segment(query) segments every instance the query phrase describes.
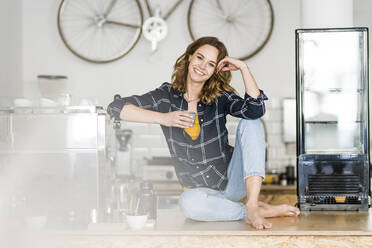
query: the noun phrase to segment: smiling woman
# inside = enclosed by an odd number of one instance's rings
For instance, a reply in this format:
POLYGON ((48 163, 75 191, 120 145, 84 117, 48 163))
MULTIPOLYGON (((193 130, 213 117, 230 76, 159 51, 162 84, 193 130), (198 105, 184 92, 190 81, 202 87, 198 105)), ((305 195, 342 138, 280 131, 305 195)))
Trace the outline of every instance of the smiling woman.
POLYGON ((203 37, 191 43, 175 63, 171 84, 165 82, 158 88, 140 96, 134 96, 117 99, 108 106, 108 113, 114 118, 129 121, 160 124, 168 145, 174 163, 177 176, 182 186, 189 189, 180 196, 180 207, 184 215, 190 219, 202 221, 228 221, 245 219, 247 223, 258 229, 271 228, 271 223, 264 218, 282 216, 294 216, 299 213, 297 208, 286 205, 274 206, 258 201, 259 194, 262 181, 265 177, 265 145, 264 130, 261 122, 257 119, 264 114, 266 96, 258 87, 248 67, 243 61, 229 57, 225 45, 214 37, 203 37), (228 114, 242 119, 238 126, 235 149, 228 142, 228 134, 226 126, 226 118, 228 114), (230 85, 231 73, 235 70, 240 70, 245 88, 244 98, 239 97, 230 85), (247 196, 247 203, 236 202, 247 196), (196 119, 194 123, 190 112, 195 112, 196 119))
POLYGON ((188 46, 184 54, 181 55, 177 60, 174 67, 174 71, 172 75, 172 88, 177 91, 185 93, 189 100, 199 97, 203 103, 210 104, 217 96, 221 95, 223 91, 229 91, 234 92, 234 90, 229 83, 231 79, 231 72, 227 71, 219 73, 215 73, 218 62, 228 55, 228 53, 224 45, 215 38, 213 37, 203 37, 192 43, 188 46), (190 96, 192 88, 187 93, 185 80, 203 83, 207 81, 209 82, 205 86, 201 88, 201 96, 190 96))

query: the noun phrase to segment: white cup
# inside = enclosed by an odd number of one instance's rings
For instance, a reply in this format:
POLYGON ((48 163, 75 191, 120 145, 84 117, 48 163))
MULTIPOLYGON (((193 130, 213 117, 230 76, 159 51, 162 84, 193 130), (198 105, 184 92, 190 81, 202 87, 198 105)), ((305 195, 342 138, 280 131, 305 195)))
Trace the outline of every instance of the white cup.
POLYGON ((126 216, 127 222, 130 228, 136 230, 144 228, 146 224, 148 217, 148 215, 128 215, 126 216))
POLYGON ((29 216, 27 217, 26 217, 25 221, 28 228, 34 230, 40 230, 45 228, 47 221, 47 216, 29 216))

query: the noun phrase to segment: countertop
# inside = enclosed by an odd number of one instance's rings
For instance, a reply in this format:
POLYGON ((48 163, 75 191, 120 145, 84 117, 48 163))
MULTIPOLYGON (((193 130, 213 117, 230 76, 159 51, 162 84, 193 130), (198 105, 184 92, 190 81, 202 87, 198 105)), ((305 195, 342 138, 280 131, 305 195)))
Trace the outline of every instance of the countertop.
POLYGON ((303 212, 297 217, 270 218, 274 228, 266 230, 256 230, 242 221, 220 222, 199 222, 186 219, 178 209, 158 211, 158 224, 153 228, 134 231, 129 229, 122 223, 104 223, 91 225, 88 230, 34 232, 21 236, 12 232, 11 235, 16 236, 21 243, 16 247, 59 248, 103 248, 123 247, 128 248, 173 247, 177 248, 204 247, 222 248, 229 247, 239 248, 252 247, 326 247, 372 247, 372 212, 347 212, 341 211, 303 212))
MULTIPOLYGON (((85 231, 80 231, 76 233, 88 235, 92 234, 97 235, 109 233, 113 234, 128 235, 181 235, 217 235, 221 234, 226 235, 342 235, 363 235, 372 236, 372 209, 368 212, 324 211, 301 212, 300 216, 294 217, 269 218, 273 225, 273 229, 258 231, 243 221, 219 222, 203 222, 195 221, 185 218, 178 209, 159 211, 157 225, 153 228, 147 228, 135 231, 127 229, 124 224, 112 224, 106 223, 91 225, 89 229, 85 231)), ((72 234, 77 232, 70 232, 72 234)))

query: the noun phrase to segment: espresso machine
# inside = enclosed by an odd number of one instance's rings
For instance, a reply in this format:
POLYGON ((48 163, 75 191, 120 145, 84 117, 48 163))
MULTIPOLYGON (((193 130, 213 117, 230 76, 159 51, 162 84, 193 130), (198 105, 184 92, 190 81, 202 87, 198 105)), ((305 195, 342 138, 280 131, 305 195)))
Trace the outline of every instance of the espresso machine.
POLYGON ((131 165, 132 167, 132 139, 133 131, 130 129, 116 129, 115 132, 116 139, 117 141, 117 145, 115 161, 116 173, 117 176, 123 178, 129 178, 133 176, 132 170, 131 165))
POLYGON ((369 136, 368 56, 368 28, 335 28, 331 29, 296 29, 296 75, 297 127, 297 181, 298 204, 301 210, 368 210, 370 203, 369 136))
MULTIPOLYGON (((128 211, 134 194, 136 194, 136 188, 138 188, 138 183, 132 168, 133 164, 133 157, 132 153, 133 143, 133 131, 127 128, 125 124, 119 119, 114 119, 106 122, 108 144, 107 148, 111 163, 109 176, 110 180, 110 189, 107 195, 105 211, 106 219, 105 221, 122 221, 123 216, 128 211)), ((115 95, 114 99, 120 98, 120 95, 115 95)))
MULTIPOLYGON (((113 177, 118 178, 124 179, 128 179, 134 177, 132 168, 133 162, 132 150, 133 144, 133 131, 125 126, 125 124, 119 119, 114 119, 106 122, 107 128, 107 132, 108 136, 109 144, 107 148, 111 158, 112 169, 113 177)), ((120 99, 120 95, 114 95, 114 100, 120 99)))

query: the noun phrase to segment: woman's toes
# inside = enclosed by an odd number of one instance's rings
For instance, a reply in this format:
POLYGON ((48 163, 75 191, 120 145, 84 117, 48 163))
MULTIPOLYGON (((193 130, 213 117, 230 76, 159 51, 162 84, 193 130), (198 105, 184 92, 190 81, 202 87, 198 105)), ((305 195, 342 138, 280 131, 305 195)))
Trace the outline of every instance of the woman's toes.
POLYGON ((295 215, 299 215, 300 214, 300 210, 296 207, 291 206, 291 213, 292 211, 295 215))
POLYGON ((295 211, 299 209, 298 208, 293 206, 288 205, 284 205, 291 211, 295 211))
POLYGON ((258 206, 266 208, 270 206, 270 205, 264 202, 260 201, 258 201, 258 206))
POLYGON ((298 216, 300 213, 300 211, 298 210, 294 211, 289 212, 291 213, 291 216, 298 216))
POLYGON ((267 222, 263 224, 265 229, 269 229, 272 228, 272 223, 268 222, 267 222))
POLYGON ((264 228, 263 224, 258 224, 254 226, 256 227, 255 228, 258 230, 263 230, 264 228))

